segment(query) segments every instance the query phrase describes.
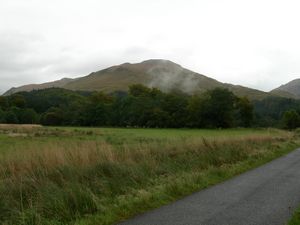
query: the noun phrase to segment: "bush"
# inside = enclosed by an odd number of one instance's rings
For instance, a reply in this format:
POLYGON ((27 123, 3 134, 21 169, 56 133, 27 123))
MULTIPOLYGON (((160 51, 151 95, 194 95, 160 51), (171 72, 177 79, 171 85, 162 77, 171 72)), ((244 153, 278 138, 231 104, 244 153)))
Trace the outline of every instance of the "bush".
POLYGON ((290 111, 286 111, 283 115, 283 124, 284 128, 289 129, 294 129, 300 126, 300 117, 296 110, 288 110, 290 111))
POLYGON ((5 122, 11 124, 16 124, 18 123, 18 119, 16 115, 13 111, 8 111, 7 113, 6 111, 5 118, 5 122))

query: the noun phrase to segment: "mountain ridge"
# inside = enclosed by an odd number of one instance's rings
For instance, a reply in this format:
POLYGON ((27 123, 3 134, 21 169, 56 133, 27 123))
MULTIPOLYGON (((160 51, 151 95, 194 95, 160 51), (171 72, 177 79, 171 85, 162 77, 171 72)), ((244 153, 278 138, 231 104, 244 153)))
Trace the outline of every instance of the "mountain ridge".
POLYGON ((61 78, 63 79, 47 82, 39 84, 30 84, 24 85, 17 87, 13 87, 4 93, 3 95, 6 96, 20 92, 24 91, 28 91, 44 89, 54 87, 61 88, 66 84, 76 79, 77 78, 61 78))
POLYGON ((145 85, 149 87, 156 87, 166 92, 174 90, 179 90, 188 93, 200 93, 210 89, 219 87, 223 88, 227 88, 239 96, 245 96, 251 99, 259 99, 273 95, 287 97, 295 97, 287 93, 277 92, 270 93, 242 86, 243 85, 235 85, 227 83, 223 83, 217 80, 185 68, 169 60, 161 59, 151 59, 136 63, 124 63, 106 68, 75 79, 69 78, 64 78, 60 80, 38 84, 34 84, 26 85, 11 89, 4 93, 4 95, 10 95, 18 92, 36 90, 54 87, 63 88, 76 91, 101 91, 105 92, 122 91, 127 91, 129 86, 137 83, 145 85))
POLYGON ((299 79, 295 79, 287 83, 282 85, 277 88, 274 89, 270 92, 284 92, 289 93, 295 96, 295 98, 300 98, 300 79, 298 78, 299 79))

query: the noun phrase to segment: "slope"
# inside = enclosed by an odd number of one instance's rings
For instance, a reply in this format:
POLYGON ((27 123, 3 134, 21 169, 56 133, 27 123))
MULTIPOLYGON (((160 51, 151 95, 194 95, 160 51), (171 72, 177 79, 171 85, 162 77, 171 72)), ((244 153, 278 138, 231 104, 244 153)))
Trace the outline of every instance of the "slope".
POLYGON ((114 91, 127 91, 129 85, 139 83, 151 87, 155 87, 167 92, 173 90, 179 90, 188 93, 197 93, 218 87, 227 88, 229 89, 239 96, 246 96, 252 99, 261 99, 270 95, 281 95, 280 93, 270 94, 269 93, 241 86, 223 83, 216 80, 189 70, 184 68, 177 64, 167 60, 153 59, 134 64, 127 63, 110 67, 106 69, 94 72, 86 76, 75 79, 65 79, 58 81, 37 85, 27 85, 17 88, 13 88, 4 94, 7 95, 22 91, 30 91, 34 89, 42 89, 50 87, 59 87, 72 90, 93 91, 113 92, 114 91))
POLYGON ((279 87, 271 91, 273 93, 277 93, 281 92, 282 93, 286 93, 290 95, 297 97, 295 98, 300 98, 300 79, 296 79, 291 81, 286 84, 282 85, 279 87))
POLYGON ((7 96, 16 93, 26 91, 24 92, 28 92, 34 90, 39 90, 44 89, 51 88, 55 87, 60 88, 64 87, 66 84, 74 80, 75 79, 67 78, 63 78, 63 79, 51 82, 44 83, 40 84, 30 84, 22 86, 16 88, 14 87, 10 89, 2 95, 7 96))

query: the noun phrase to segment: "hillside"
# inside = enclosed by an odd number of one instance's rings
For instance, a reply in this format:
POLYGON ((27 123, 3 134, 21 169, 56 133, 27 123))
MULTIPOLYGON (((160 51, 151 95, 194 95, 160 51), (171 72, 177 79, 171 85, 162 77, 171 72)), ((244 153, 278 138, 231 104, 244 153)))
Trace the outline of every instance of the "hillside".
POLYGON ((38 90, 50 88, 56 87, 58 88, 62 88, 68 83, 72 81, 74 81, 74 79, 68 78, 63 78, 63 79, 51 82, 49 82, 41 84, 30 84, 22 86, 16 88, 14 87, 9 90, 3 94, 5 95, 5 96, 13 94, 19 92, 24 92, 22 91, 28 92, 34 90, 38 90))
MULTIPOLYGON (((164 91, 179 90, 188 93, 194 93, 201 92, 218 87, 228 88, 237 95, 242 96, 246 96, 252 99, 260 99, 270 95, 269 93, 237 85, 222 83, 216 80, 189 70, 184 68, 177 64, 167 60, 148 60, 143 62, 134 64, 127 63, 112 67, 92 73, 86 76, 75 79, 63 79, 58 81, 41 84, 34 84, 22 86, 18 88, 13 88, 6 92, 5 95, 10 95, 10 94, 22 91, 29 91, 39 89, 43 89, 51 87, 58 87, 72 90, 91 91, 96 91, 111 92, 119 90, 124 91, 128 90, 128 85, 139 83, 151 87, 156 87, 164 91)), ((275 93, 274 95, 283 95, 275 93)))
POLYGON ((114 66, 91 74, 85 77, 80 78, 73 82, 68 83, 64 88, 75 90, 100 90, 105 92, 109 92, 117 90, 127 90, 129 85, 136 83, 140 83, 150 87, 156 87, 164 91, 169 91, 173 89, 178 89, 188 93, 222 86, 222 83, 208 77, 196 73, 181 67, 181 66, 170 61, 164 60, 149 60, 141 63, 134 64, 126 63, 118 66, 114 66))
POLYGON ((282 93, 286 93, 290 95, 297 97, 295 98, 300 98, 300 79, 296 79, 291 81, 286 84, 282 85, 279 87, 271 91, 273 93, 277 93, 281 92, 282 93))

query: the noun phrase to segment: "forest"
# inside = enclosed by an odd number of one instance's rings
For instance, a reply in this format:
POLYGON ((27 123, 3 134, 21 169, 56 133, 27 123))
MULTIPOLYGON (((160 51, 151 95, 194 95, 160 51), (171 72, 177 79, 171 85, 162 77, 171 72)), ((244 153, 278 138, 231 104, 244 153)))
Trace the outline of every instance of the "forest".
POLYGON ((41 90, 36 90, 29 92, 22 92, 8 96, 0 96, 0 123, 25 124, 39 124, 55 126, 82 126, 127 127, 176 128, 220 128, 243 127, 263 127, 296 128, 300 123, 300 100, 277 97, 269 97, 259 100, 250 101, 247 97, 239 97, 235 95, 229 90, 221 88, 212 89, 201 94, 194 95, 190 95, 177 91, 165 93, 155 88, 149 88, 140 84, 130 85, 128 92, 116 92, 108 94, 101 92, 94 92, 74 91, 57 88, 52 88, 41 90))

